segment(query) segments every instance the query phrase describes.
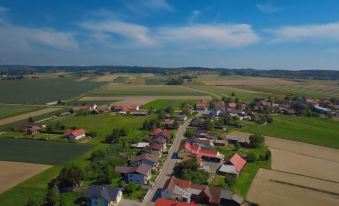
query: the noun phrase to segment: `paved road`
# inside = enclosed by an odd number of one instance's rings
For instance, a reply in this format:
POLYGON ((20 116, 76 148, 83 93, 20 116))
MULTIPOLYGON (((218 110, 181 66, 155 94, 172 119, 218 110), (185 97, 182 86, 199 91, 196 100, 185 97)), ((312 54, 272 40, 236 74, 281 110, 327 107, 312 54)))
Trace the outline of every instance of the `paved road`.
POLYGON ((153 186, 148 193, 143 202, 141 205, 144 206, 148 206, 152 205, 152 199, 158 189, 163 188, 163 187, 165 183, 173 173, 173 169, 177 160, 176 159, 172 159, 173 154, 178 151, 180 144, 180 143, 184 138, 184 136, 186 129, 189 125, 191 121, 191 119, 190 119, 185 122, 179 127, 171 149, 168 153, 168 156, 164 164, 157 180, 154 184, 153 186))

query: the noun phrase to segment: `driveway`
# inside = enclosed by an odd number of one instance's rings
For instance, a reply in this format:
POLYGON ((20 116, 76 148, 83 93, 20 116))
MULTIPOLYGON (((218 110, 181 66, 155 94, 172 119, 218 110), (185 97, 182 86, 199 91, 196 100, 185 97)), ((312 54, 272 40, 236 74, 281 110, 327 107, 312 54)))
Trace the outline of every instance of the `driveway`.
POLYGON ((180 146, 180 142, 184 139, 184 136, 186 129, 189 125, 192 119, 188 119, 190 120, 185 121, 178 129, 175 139, 174 138, 173 144, 169 152, 168 153, 168 157, 165 162, 159 175, 157 180, 147 194, 142 204, 140 205, 145 206, 153 205, 152 204, 152 199, 155 194, 156 194, 157 190, 163 188, 165 182, 171 177, 175 163, 179 160, 172 158, 174 153, 178 151, 180 146))
POLYGON ((134 200, 124 199, 123 199, 119 202, 118 206, 139 206, 143 203, 134 200))

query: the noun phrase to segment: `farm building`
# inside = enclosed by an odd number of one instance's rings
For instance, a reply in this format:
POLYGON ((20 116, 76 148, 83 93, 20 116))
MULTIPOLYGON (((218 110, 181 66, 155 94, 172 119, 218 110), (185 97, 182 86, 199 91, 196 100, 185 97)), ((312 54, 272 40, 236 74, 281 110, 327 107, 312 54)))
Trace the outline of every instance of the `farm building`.
POLYGON ((84 195, 86 199, 87 205, 92 206, 100 206, 98 205, 105 206, 117 206, 118 204, 121 200, 123 195, 122 196, 122 191, 118 189, 102 185, 90 185, 87 189, 84 195))
POLYGON ((226 135, 225 137, 229 143, 234 143, 239 142, 237 143, 242 144, 244 145, 249 143, 249 137, 253 134, 249 133, 241 132, 236 131, 226 135))
POLYGON ((219 151, 213 150, 204 149, 198 146, 194 146, 187 142, 183 144, 182 144, 178 152, 178 157, 181 158, 182 158, 186 156, 192 156, 192 155, 202 159, 205 161, 216 162, 220 162, 224 159, 224 155, 223 155, 218 152, 219 151))
POLYGON ((221 166, 218 171, 220 174, 227 175, 236 175, 238 178, 238 176, 245 165, 246 164, 246 160, 243 159, 240 155, 236 154, 229 160, 229 162, 228 163, 221 166))
POLYGON ((38 131, 42 129, 42 128, 46 128, 44 127, 46 126, 38 123, 26 123, 28 124, 18 125, 16 126, 15 129, 17 131, 23 132, 29 135, 34 135, 40 132, 38 131))
POLYGON ((64 137, 68 139, 69 140, 77 140, 86 136, 86 131, 82 129, 78 129, 72 130, 73 129, 69 130, 64 133, 64 137))

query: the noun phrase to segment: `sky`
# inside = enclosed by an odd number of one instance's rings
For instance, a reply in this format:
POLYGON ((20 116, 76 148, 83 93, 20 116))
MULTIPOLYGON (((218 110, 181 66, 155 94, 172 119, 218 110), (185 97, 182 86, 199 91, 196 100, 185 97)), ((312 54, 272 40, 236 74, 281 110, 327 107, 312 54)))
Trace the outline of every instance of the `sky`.
POLYGON ((217 68, 246 68, 269 69, 330 69, 339 70, 339 0, 333 0, 223 0, 39 0, 0 0, 0 65, 111 65, 177 67, 195 66, 217 68))

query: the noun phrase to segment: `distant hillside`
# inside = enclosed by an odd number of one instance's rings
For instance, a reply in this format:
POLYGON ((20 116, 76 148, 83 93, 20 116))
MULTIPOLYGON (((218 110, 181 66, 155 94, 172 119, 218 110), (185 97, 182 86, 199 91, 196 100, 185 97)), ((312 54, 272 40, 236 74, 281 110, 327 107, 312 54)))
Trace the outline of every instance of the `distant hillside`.
POLYGON ((97 73, 98 74, 107 72, 132 73, 149 73, 172 74, 195 73, 216 73, 222 75, 236 75, 251 76, 274 77, 284 78, 307 79, 330 80, 339 80, 339 71, 335 70, 269 70, 247 69, 239 69, 217 68, 193 67, 171 68, 151 67, 129 66, 43 66, 7 65, 9 66, 3 65, 0 68, 0 75, 22 75, 33 74, 39 72, 52 72, 56 71, 79 72, 97 73))

